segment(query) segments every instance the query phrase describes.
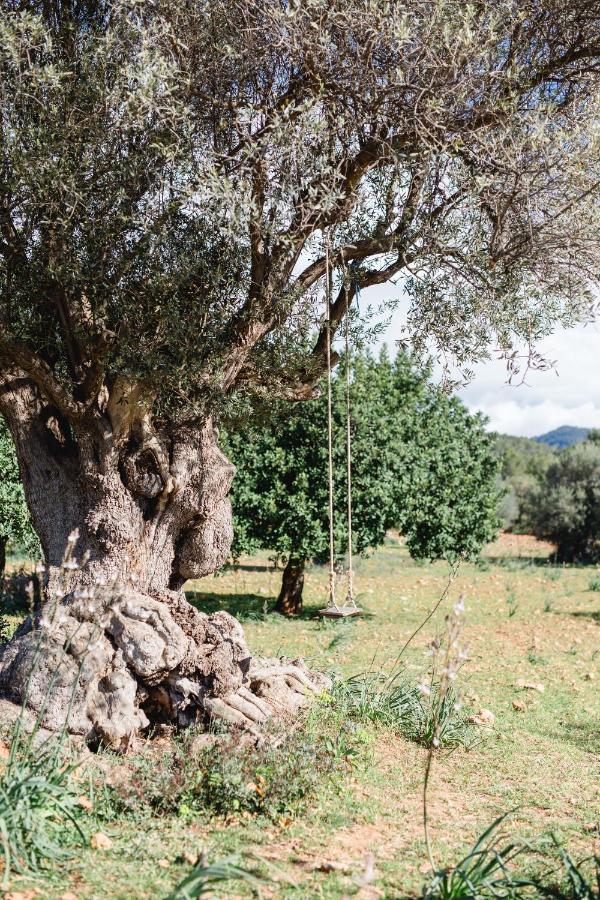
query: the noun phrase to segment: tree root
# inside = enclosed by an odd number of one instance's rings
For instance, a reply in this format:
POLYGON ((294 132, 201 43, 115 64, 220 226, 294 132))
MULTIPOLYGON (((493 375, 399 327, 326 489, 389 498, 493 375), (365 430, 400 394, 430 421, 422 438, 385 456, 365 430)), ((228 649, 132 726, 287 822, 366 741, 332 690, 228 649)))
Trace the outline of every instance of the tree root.
POLYGON ((308 696, 329 686, 326 677, 310 672, 301 660, 251 658, 239 621, 222 611, 207 616, 189 605, 182 594, 166 590, 156 597, 125 590, 104 600, 85 593, 73 593, 52 610, 46 604, 35 620, 27 620, 3 650, 0 660, 0 695, 13 703, 22 704, 39 716, 41 726, 55 732, 66 726, 69 732, 120 751, 126 751, 140 734, 159 724, 184 726, 219 719, 258 736, 268 720, 275 717, 291 725, 308 696))

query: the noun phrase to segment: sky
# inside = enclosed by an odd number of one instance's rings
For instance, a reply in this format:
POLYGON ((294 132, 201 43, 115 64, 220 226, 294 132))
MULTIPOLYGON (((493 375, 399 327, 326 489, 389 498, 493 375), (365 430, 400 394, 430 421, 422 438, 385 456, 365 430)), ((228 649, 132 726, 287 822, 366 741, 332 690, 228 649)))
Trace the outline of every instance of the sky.
MULTIPOLYGON (((503 433, 531 437, 538 436, 562 425, 600 428, 600 321, 587 326, 569 330, 561 329, 540 343, 539 348, 545 357, 556 363, 553 370, 542 372, 529 372, 524 384, 508 385, 505 363, 498 360, 485 361, 475 369, 475 376, 471 383, 459 390, 459 394, 470 410, 484 413, 489 419, 489 429, 503 433)), ((399 308, 381 341, 392 347, 402 330, 403 312, 399 308)))

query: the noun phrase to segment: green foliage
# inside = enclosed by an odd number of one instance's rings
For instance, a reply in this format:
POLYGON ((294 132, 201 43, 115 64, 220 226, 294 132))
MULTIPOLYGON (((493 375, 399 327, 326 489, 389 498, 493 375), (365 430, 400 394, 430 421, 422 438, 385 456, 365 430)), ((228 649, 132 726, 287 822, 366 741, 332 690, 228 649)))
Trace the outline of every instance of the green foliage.
POLYGON ((362 722, 376 722, 426 747, 452 747, 470 744, 471 730, 453 691, 445 691, 441 697, 437 685, 426 691, 398 675, 389 677, 381 673, 364 673, 334 683, 332 693, 336 704, 342 714, 362 722), (439 743, 434 744, 434 737, 439 743))
POLYGON ((596 855, 577 863, 565 849, 553 835, 552 840, 557 849, 561 867, 559 871, 554 870, 542 876, 521 873, 515 866, 515 861, 535 852, 531 845, 522 841, 503 839, 502 826, 510 813, 506 813, 496 819, 478 839, 470 851, 455 865, 435 873, 429 885, 423 887, 422 900, 521 900, 525 897, 551 900, 600 900, 600 858, 596 855))
POLYGON ((532 519, 535 536, 557 543, 557 560, 567 562, 592 562, 600 559, 600 445, 594 442, 585 442, 565 449, 548 469, 545 477, 533 495, 532 504, 532 519))
POLYGON ((167 900, 187 900, 208 895, 213 896, 213 891, 215 887, 226 882, 234 880, 241 881, 258 890, 264 883, 265 879, 238 865, 234 858, 227 858, 211 864, 201 862, 195 866, 192 872, 177 885, 172 893, 168 895, 167 900))
POLYGON ((597 592, 600 591, 600 573, 591 577, 588 584, 588 589, 593 592, 597 592))
POLYGON ((40 552, 39 543, 32 527, 22 487, 12 439, 2 417, 0 415, 0 542, 8 543, 9 547, 21 550, 30 555, 36 556, 40 552))
MULTIPOLYGON (((481 418, 471 416, 457 398, 447 396, 429 382, 429 371, 401 352, 393 363, 384 351, 377 361, 368 355, 356 356, 351 363, 353 551, 360 553, 382 544, 389 527, 399 527, 413 556, 454 560, 459 556, 473 557, 495 533, 497 492, 495 486, 496 465, 481 418)), ((300 558, 324 558, 328 548, 327 418, 325 390, 320 397, 288 410, 277 407, 266 421, 232 427, 225 439, 225 450, 239 470, 232 489, 236 555, 261 547, 300 558)), ((335 548, 337 558, 344 556, 347 539, 346 516, 347 490, 345 433, 344 370, 340 365, 333 379, 335 548)))
POLYGON ((24 737, 19 722, 13 732, 8 760, 0 775, 0 855, 3 859, 4 881, 6 885, 10 873, 37 873, 43 868, 54 866, 72 856, 73 848, 83 842, 84 836, 80 822, 84 813, 72 775, 77 766, 65 760, 60 738, 51 738, 40 744, 35 742, 35 734, 24 737))
POLYGON ((559 845, 555 838, 553 838, 558 847, 558 851, 563 870, 563 876, 559 883, 546 884, 540 881, 536 886, 540 897, 555 900, 600 900, 600 856, 596 854, 588 859, 578 862, 574 860, 565 848, 559 845), (589 875, 587 869, 591 870, 589 875))
POLYGON ((423 889, 422 900, 520 900, 523 896, 523 888, 530 885, 529 881, 513 877, 508 866, 527 848, 522 843, 511 841, 503 843, 500 829, 508 814, 504 814, 494 821, 490 827, 481 835, 471 849, 455 866, 436 872, 430 884, 423 889))
POLYGON ((89 425, 101 386, 111 390, 118 375, 140 385, 146 405, 168 422, 223 404, 233 387, 243 392, 286 389, 301 373, 310 384, 323 365, 322 343, 311 355, 302 339, 313 327, 321 303, 323 229, 330 226, 336 265, 345 252, 362 289, 401 275, 410 303, 408 328, 422 348, 432 340, 465 367, 493 347, 509 348, 544 336, 556 321, 566 324, 583 318, 594 298, 588 283, 597 261, 595 55, 596 16, 577 0, 563 0, 558 28, 547 28, 556 11, 556 0, 505 0, 483 5, 430 0, 399 4, 363 0, 253 3, 243 0, 182 4, 106 0, 90 3, 5 3, 0 29, 2 147, 0 273, 3 368, 22 367, 61 412, 89 425))
POLYGON ((503 435, 495 435, 495 451, 499 459, 500 467, 500 485, 504 491, 500 504, 499 513, 504 528, 519 533, 531 533, 532 527, 531 519, 532 495, 545 475, 549 467, 557 458, 556 449, 533 439, 503 435))
POLYGON ((282 739, 268 740, 255 747, 236 732, 211 737, 206 742, 186 736, 158 758, 141 757, 132 761, 134 772, 126 784, 110 793, 106 808, 140 815, 149 809, 162 815, 175 814, 187 818, 223 816, 234 814, 262 815, 272 819, 295 816, 322 790, 324 783, 342 775, 355 755, 356 743, 351 733, 346 734, 343 725, 330 734, 324 728, 320 734, 307 729, 292 732, 282 739))
POLYGON ((492 439, 485 431, 483 417, 471 415, 461 401, 436 389, 429 388, 422 393, 413 416, 408 418, 400 462, 409 482, 395 496, 398 524, 412 555, 416 557, 454 561, 459 557, 474 559, 483 545, 495 537, 498 525, 496 475, 497 469, 492 450, 492 439))

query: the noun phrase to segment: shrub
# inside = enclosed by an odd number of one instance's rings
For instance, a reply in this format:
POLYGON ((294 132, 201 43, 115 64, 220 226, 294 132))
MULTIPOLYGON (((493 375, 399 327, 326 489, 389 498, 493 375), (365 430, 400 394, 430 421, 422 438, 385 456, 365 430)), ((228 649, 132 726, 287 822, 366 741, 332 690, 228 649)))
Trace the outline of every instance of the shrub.
POLYGON ((344 773, 357 755, 359 742, 350 729, 343 727, 331 735, 298 730, 284 737, 271 735, 258 746, 236 731, 210 737, 187 735, 173 742, 160 758, 142 757, 131 761, 133 772, 127 783, 111 791, 107 799, 108 809, 137 814, 149 809, 162 814, 177 814, 185 817, 208 816, 224 816, 241 813, 266 816, 273 819, 296 816, 322 788, 324 783, 344 773))
POLYGON ((600 574, 596 574, 590 578, 588 585, 589 591, 596 592, 600 591, 600 574))

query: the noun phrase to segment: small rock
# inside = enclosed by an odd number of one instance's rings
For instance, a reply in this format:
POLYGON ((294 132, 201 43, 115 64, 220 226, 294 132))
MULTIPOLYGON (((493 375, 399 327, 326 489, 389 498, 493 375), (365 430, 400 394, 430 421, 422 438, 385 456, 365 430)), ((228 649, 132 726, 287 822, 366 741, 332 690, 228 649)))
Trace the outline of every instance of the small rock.
POLYGON ((90 842, 92 849, 97 850, 106 850, 111 849, 112 845, 112 840, 105 834, 101 832, 96 832, 91 838, 90 842))
POLYGON ((158 866, 164 869, 169 868, 171 864, 169 860, 165 858, 161 858, 163 859, 158 860, 158 866))
POLYGON ((181 859, 185 862, 192 866, 196 866, 200 859, 200 855, 194 851, 188 850, 184 850, 181 855, 181 859))
POLYGON ((584 675, 584 680, 589 681, 594 680, 595 675, 593 672, 589 672, 584 675))
POLYGON ((86 795, 82 795, 77 798, 78 805, 90 813, 93 809, 93 804, 90 798, 86 795))
POLYGON ((512 701, 512 705, 515 710, 520 711, 525 711, 526 709, 526 704, 521 700, 516 699, 512 701))
POLYGON ((583 825, 585 831, 592 832, 596 831, 600 832, 600 822, 589 822, 583 825))
POLYGON ((72 892, 65 892, 60 896, 59 900, 78 900, 77 895, 72 892))

